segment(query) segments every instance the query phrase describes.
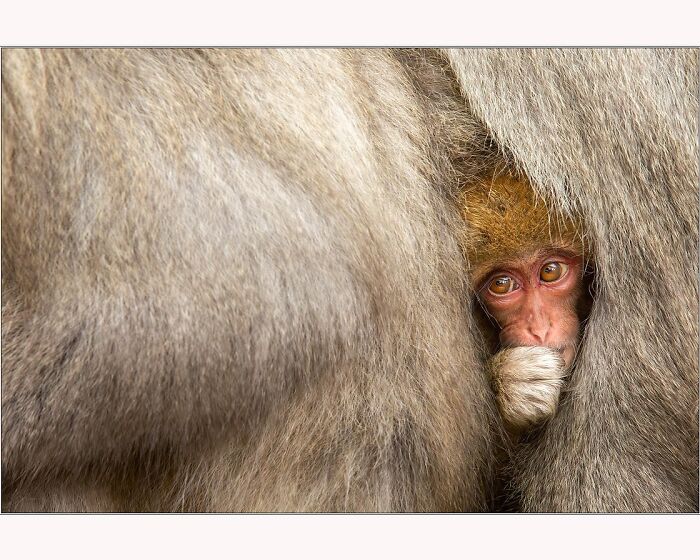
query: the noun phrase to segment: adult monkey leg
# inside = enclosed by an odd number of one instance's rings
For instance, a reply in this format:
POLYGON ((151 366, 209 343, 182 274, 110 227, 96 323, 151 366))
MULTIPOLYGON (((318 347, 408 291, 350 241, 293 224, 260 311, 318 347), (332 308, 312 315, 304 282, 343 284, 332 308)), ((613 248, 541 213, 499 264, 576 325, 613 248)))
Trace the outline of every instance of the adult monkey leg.
POLYGON ((682 50, 524 50, 452 51, 447 53, 468 103, 535 186, 562 212, 572 210, 583 217, 596 257, 596 296, 583 341, 561 407, 543 431, 522 448, 515 462, 515 482, 524 510, 538 511, 698 511, 698 260, 698 52, 682 50))
POLYGON ((2 203, 3 315, 3 509, 398 510, 476 510, 488 507, 493 405, 467 313, 463 264, 456 240, 458 217, 439 185, 451 175, 436 150, 430 103, 417 96, 404 68, 386 51, 11 50, 3 52, 3 174, 2 203))

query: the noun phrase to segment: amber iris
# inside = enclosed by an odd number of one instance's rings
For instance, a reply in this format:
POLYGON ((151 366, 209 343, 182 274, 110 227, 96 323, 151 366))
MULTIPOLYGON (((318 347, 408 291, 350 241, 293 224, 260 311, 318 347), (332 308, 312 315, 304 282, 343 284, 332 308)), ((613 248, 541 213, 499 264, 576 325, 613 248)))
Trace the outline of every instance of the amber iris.
POLYGON ((491 281, 488 288, 490 292, 497 295, 501 295, 506 294, 512 291, 517 288, 517 284, 511 277, 507 276, 498 276, 491 281))
POLYGON ((540 271, 540 279, 545 282, 553 282, 558 280, 563 277, 567 270, 568 270, 568 266, 566 264, 558 262, 549 262, 542 267, 540 271))

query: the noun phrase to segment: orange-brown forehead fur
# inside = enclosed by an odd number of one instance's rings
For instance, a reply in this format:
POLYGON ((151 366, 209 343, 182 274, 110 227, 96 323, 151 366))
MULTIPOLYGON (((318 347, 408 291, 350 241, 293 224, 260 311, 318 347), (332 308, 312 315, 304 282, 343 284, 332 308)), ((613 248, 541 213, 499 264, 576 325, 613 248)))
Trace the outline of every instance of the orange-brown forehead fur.
POLYGON ((525 179, 508 175, 503 175, 465 187, 460 202, 460 210, 467 223, 465 249, 474 279, 485 273, 494 265, 515 260, 546 247, 568 250, 574 253, 583 254, 583 245, 575 222, 549 211, 543 199, 536 196, 529 182, 525 179))

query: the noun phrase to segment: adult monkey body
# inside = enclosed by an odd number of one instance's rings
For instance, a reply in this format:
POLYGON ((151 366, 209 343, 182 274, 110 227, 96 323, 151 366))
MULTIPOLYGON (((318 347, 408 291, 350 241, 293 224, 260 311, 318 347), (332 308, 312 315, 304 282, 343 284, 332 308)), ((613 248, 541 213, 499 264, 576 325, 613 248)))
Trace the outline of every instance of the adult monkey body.
POLYGON ((682 511, 697 510, 697 53, 690 51, 509 51, 399 52, 395 51, 12 51, 3 53, 3 509, 406 510, 488 509, 497 417, 465 302, 468 296, 458 241, 461 224, 452 200, 460 185, 500 162, 522 170, 556 208, 582 214, 596 251, 598 291, 583 345, 558 414, 514 459, 514 484, 524 509, 567 511, 682 511))
POLYGON ((508 54, 490 51, 474 56, 454 52, 459 79, 476 113, 484 119, 503 148, 512 153, 534 185, 545 185, 556 208, 574 207, 583 218, 596 255, 596 298, 568 389, 572 398, 564 402, 544 432, 525 446, 516 462, 515 482, 523 509, 565 511, 645 511, 697 510, 698 380, 697 291, 697 183, 698 173, 697 128, 698 102, 697 51, 518 51, 508 54), (632 99, 636 108, 624 110, 632 99), (542 86, 552 95, 538 93, 542 86))
POLYGON ((430 150, 435 130, 398 61, 384 51, 135 51, 10 51, 4 58, 6 183, 3 188, 3 400, 5 499, 7 508, 71 508, 249 510, 476 510, 489 508, 490 421, 496 417, 488 385, 470 340, 474 338, 463 303, 468 298, 462 258, 454 235, 460 220, 437 183, 446 183, 448 158, 430 150), (75 488, 88 481, 85 500, 75 488))

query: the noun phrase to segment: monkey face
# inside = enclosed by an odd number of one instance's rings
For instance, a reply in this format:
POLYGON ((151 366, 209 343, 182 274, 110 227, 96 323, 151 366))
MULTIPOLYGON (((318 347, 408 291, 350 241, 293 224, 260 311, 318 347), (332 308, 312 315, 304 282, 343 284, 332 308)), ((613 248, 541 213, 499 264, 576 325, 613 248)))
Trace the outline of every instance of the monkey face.
POLYGON ((567 367, 573 362, 580 324, 577 312, 577 303, 581 295, 582 275, 582 262, 581 257, 554 250, 547 250, 502 263, 492 268, 479 285, 478 297, 498 327, 501 347, 532 346, 543 346, 556 350, 562 354, 567 367))

